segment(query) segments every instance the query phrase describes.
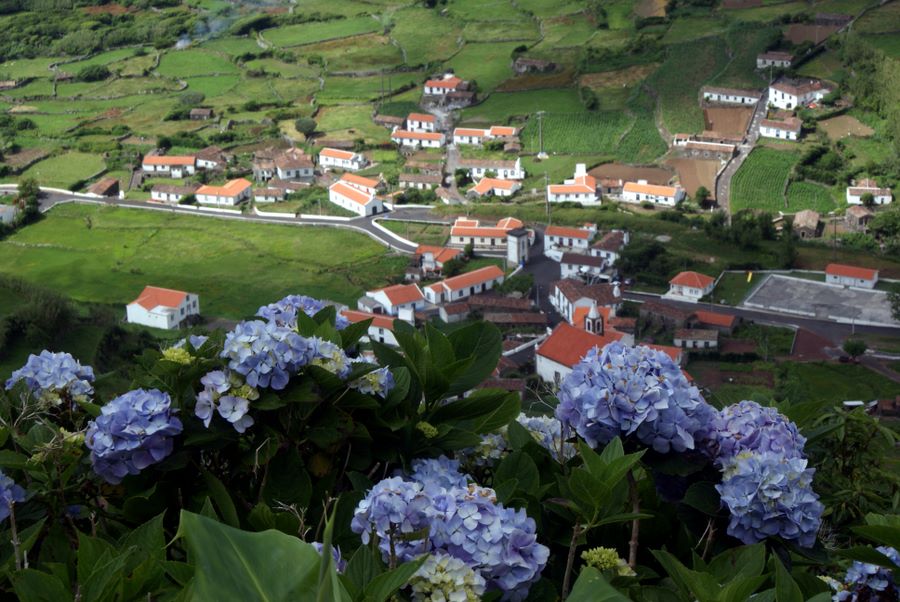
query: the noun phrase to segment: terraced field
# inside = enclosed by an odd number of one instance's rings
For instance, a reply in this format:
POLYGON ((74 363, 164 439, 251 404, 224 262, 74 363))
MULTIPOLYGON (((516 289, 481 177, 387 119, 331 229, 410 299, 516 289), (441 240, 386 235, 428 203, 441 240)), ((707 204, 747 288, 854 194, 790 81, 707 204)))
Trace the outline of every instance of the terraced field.
MULTIPOLYGON (((545 152, 552 153, 575 154, 591 153, 612 155, 632 123, 632 119, 623 112, 609 112, 562 114, 549 113, 543 116, 543 147, 545 152)), ((530 119, 522 134, 523 149, 529 152, 538 152, 540 148, 539 124, 537 119, 530 119)))
MULTIPOLYGON (((730 203, 732 211, 747 209, 763 210, 773 212, 788 210, 784 194, 785 187, 792 169, 799 157, 798 153, 760 147, 753 150, 734 176, 730 196, 730 203)), ((805 207, 790 207, 791 211, 805 207)))

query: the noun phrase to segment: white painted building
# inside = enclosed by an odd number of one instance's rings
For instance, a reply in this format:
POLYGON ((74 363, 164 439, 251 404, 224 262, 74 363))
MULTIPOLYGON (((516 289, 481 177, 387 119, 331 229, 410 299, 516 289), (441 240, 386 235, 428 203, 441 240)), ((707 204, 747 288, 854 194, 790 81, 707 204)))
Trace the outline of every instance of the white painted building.
POLYGON ((397 317, 401 310, 419 311, 425 307, 425 298, 420 288, 415 284, 399 284, 366 292, 364 298, 360 300, 359 310, 364 310, 373 305, 376 309, 375 313, 383 313, 397 317))
POLYGON ((800 119, 793 117, 783 120, 777 120, 763 119, 760 121, 759 132, 761 136, 771 138, 796 141, 798 140, 802 129, 802 123, 800 119))
POLYGON ((873 198, 873 204, 878 205, 884 205, 892 203, 892 190, 889 188, 879 188, 875 180, 869 179, 864 179, 858 182, 854 181, 851 186, 846 189, 846 199, 848 204, 853 205, 859 205, 863 204, 862 196, 866 194, 872 194, 873 198))
POLYGON ((484 129, 470 128, 464 128, 460 127, 453 130, 453 143, 459 145, 481 145, 488 139, 489 131, 484 129))
POLYGON ((874 289, 878 279, 878 270, 874 269, 832 263, 827 265, 825 270, 827 283, 851 287, 870 289, 874 289))
POLYGON ((574 324, 576 313, 579 308, 588 308, 595 306, 609 309, 613 317, 615 312, 622 303, 621 292, 618 285, 605 283, 588 285, 580 280, 572 278, 565 278, 551 283, 548 298, 551 305, 567 323, 574 324))
POLYGON ((577 164, 573 178, 565 180, 563 184, 556 184, 547 186, 547 202, 576 202, 586 205, 600 205, 600 197, 597 193, 597 182, 595 178, 587 174, 586 164, 577 164))
POLYGON ((813 79, 800 79, 782 78, 770 85, 768 92, 768 104, 781 109, 792 110, 800 107, 804 107, 822 100, 833 89, 821 81, 813 79))
POLYGON ((435 116, 433 115, 421 113, 411 113, 407 116, 406 123, 406 129, 410 131, 423 132, 434 132, 437 130, 436 126, 437 120, 435 116))
POLYGON ((560 262, 560 275, 562 279, 571 278, 594 277, 599 278, 603 277, 605 267, 607 266, 606 261, 600 257, 578 253, 563 253, 560 262))
POLYGON ((677 329, 674 334, 673 344, 677 347, 693 350, 714 350, 718 348, 718 331, 713 329, 677 329))
POLYGON ((591 240, 596 233, 596 230, 581 228, 564 227, 551 225, 546 227, 544 234, 544 252, 545 256, 549 251, 572 251, 587 254, 591 240))
POLYGON ((285 190, 278 188, 257 188, 253 190, 253 198, 256 203, 266 203, 282 201, 285 199, 285 190))
POLYGON ((470 178, 474 180, 486 177, 494 177, 500 179, 524 179, 526 175, 525 171, 522 166, 520 157, 513 160, 462 159, 459 163, 459 167, 468 170, 470 178))
POLYGON ((371 320, 367 333, 360 341, 367 342, 372 341, 395 347, 399 346, 393 332, 396 319, 394 317, 351 310, 341 310, 341 315, 348 319, 351 323, 355 323, 367 320, 371 320))
POLYGON ((697 302, 702 298, 710 294, 715 286, 715 279, 707 275, 692 271, 685 271, 678 274, 669 281, 670 289, 662 298, 691 302, 697 302))
POLYGON ((198 188, 195 194, 198 203, 222 206, 235 206, 251 198, 252 190, 252 183, 244 178, 238 178, 227 182, 221 186, 205 185, 198 188))
POLYGON ((324 169, 340 169, 350 171, 357 171, 364 168, 367 164, 366 158, 362 155, 354 152, 331 148, 324 148, 319 152, 318 159, 319 165, 324 169))
POLYGON ((588 353, 593 348, 601 349, 610 343, 621 340, 627 335, 613 330, 605 329, 598 333, 589 332, 585 329, 563 322, 556 326, 552 332, 535 350, 535 365, 538 376, 546 383, 557 386, 571 373, 573 369, 588 353))
POLYGON ((474 186, 467 191, 467 195, 472 195, 481 197, 487 196, 510 197, 521 189, 521 182, 514 180, 508 180, 484 177, 474 186))
POLYGON ((630 238, 628 232, 620 230, 612 230, 604 235, 601 239, 592 245, 590 251, 591 255, 603 258, 609 266, 613 266, 619 258, 622 250, 629 242, 630 238))
POLYGON ((709 86, 703 86, 702 91, 703 99, 709 102, 714 102, 728 104, 734 104, 746 106, 755 104, 761 99, 761 94, 759 91, 751 90, 728 88, 709 86))
POLYGON ((794 58, 793 55, 787 52, 769 51, 757 55, 756 63, 757 69, 764 69, 769 67, 784 68, 789 68, 793 62, 794 58))
POLYGON ((343 208, 363 216, 373 215, 384 211, 382 201, 373 194, 365 192, 342 181, 337 181, 329 187, 329 201, 343 208))
POLYGON ((496 266, 492 265, 446 279, 426 287, 423 291, 427 301, 433 304, 440 304, 459 301, 474 295, 488 291, 503 282, 505 277, 503 270, 496 266))
POLYGON ((660 205, 667 206, 675 206, 678 202, 684 198, 684 190, 676 186, 665 186, 648 184, 646 180, 640 180, 637 182, 626 182, 623 187, 622 200, 626 202, 635 203, 649 202, 660 205))
POLYGON ((430 79, 425 82, 424 87, 424 94, 429 95, 442 96, 458 90, 463 80, 451 73, 445 73, 440 79, 430 79))
POLYGON ((445 143, 445 137, 443 133, 435 132, 413 131, 397 129, 391 135, 391 140, 401 146, 413 148, 441 148, 445 143))
POLYGON ((274 159, 275 174, 279 179, 286 180, 309 179, 313 178, 314 174, 314 163, 311 157, 307 156, 302 150, 296 149, 289 149, 274 159))
POLYGON ((175 178, 182 178, 196 173, 196 157, 192 156, 171 156, 150 155, 143 157, 142 164, 142 169, 146 174, 163 175, 175 178))
POLYGON ((146 286, 138 297, 126 306, 126 319, 128 323, 138 324, 150 327, 164 329, 173 329, 178 327, 190 316, 199 315, 199 299, 196 294, 164 288, 150 286, 146 286))
POLYGON ((198 186, 184 186, 156 184, 151 189, 151 201, 167 203, 179 203, 186 196, 195 194, 198 189, 198 186))
POLYGON ((510 217, 499 220, 496 225, 489 226, 483 225, 478 220, 461 217, 459 216, 451 228, 449 247, 464 248, 470 243, 476 251, 506 249, 508 242, 508 233, 512 230, 524 228, 523 221, 510 217))

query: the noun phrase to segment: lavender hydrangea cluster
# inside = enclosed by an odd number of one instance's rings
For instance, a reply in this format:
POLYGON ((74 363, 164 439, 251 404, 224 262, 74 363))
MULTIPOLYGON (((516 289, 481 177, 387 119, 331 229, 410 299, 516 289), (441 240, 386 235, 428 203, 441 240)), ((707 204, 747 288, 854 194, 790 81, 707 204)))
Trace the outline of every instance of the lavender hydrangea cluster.
MULTIPOLYGON (((297 316, 301 312, 310 317, 314 316, 326 307, 325 302, 303 295, 289 295, 278 301, 261 307, 255 315, 279 326, 295 328, 297 324, 297 316)), ((341 330, 348 326, 349 322, 344 316, 337 314, 335 322, 336 329, 341 330)))
MULTIPOLYGON (((900 595, 900 589, 894 579, 892 570, 872 564, 854 561, 845 574, 843 585, 837 581, 833 586, 837 590, 832 599, 836 602, 856 602, 864 600, 897 600, 900 595)), ((892 547, 881 546, 876 549, 891 560, 900 569, 900 553, 892 547)))
POLYGON ((204 426, 208 428, 213 417, 216 412, 234 427, 237 432, 241 433, 254 424, 254 420, 249 414, 249 402, 258 399, 259 395, 258 391, 245 383, 235 373, 218 370, 208 373, 200 379, 205 388, 198 395, 194 411, 195 415, 203 421, 204 426))
POLYGON ((564 440, 563 433, 563 426, 558 418, 546 416, 529 416, 524 413, 520 413, 516 420, 522 426, 529 432, 538 444, 547 449, 553 459, 559 462, 565 463, 576 455, 576 449, 573 444, 564 440))
POLYGON ((485 581, 487 589, 502 592, 503 600, 521 601, 525 598, 531 584, 539 578, 549 556, 548 548, 537 542, 535 522, 523 511, 506 508, 498 502, 494 491, 469 482, 470 478, 458 472, 458 462, 442 459, 415 462, 410 480, 394 476, 375 485, 357 507, 351 527, 367 544, 373 531, 378 538, 378 544, 386 558, 395 553, 399 560, 408 560, 426 552, 447 554, 459 560, 479 574, 485 581))
POLYGON ((477 602, 482 599, 485 589, 485 579, 461 560, 444 553, 436 553, 430 555, 409 581, 413 602, 477 602))
POLYGON ((713 414, 712 408, 702 399, 697 388, 690 385, 677 364, 666 353, 644 346, 628 346, 615 341, 599 351, 594 347, 561 383, 556 414, 562 424, 578 433, 592 447, 605 444, 616 436, 634 435, 639 442, 661 453, 693 449, 708 437, 708 426, 713 414))
POLYGON ((91 450, 91 461, 95 473, 111 484, 119 484, 126 475, 135 475, 145 468, 160 461, 169 455, 173 448, 173 437, 182 432, 182 424, 174 414, 177 410, 172 409, 170 395, 155 389, 148 390, 137 389, 117 397, 101 408, 101 415, 89 423, 85 437, 86 446, 91 450))
POLYGON ((496 465, 501 459, 507 455, 509 451, 508 446, 509 445, 506 434, 506 427, 499 432, 483 434, 479 443, 471 447, 465 448, 457 451, 456 455, 468 469, 472 470, 477 468, 490 467, 496 465))
POLYGON ((285 388, 291 376, 310 363, 317 357, 317 340, 303 337, 290 328, 257 320, 240 322, 232 331, 227 334, 221 357, 226 358, 230 369, 245 377, 247 384, 253 387, 281 390, 285 388))
POLYGON ((350 387, 364 394, 377 395, 384 397, 388 395, 395 385, 393 375, 387 367, 382 367, 368 373, 349 383, 350 387))
MULTIPOLYGON (((346 569, 347 565, 346 561, 342 558, 342 554, 339 546, 331 546, 332 557, 335 565, 336 571, 339 573, 343 573, 346 569)), ((319 554, 321 556, 323 551, 324 545, 320 542, 312 542, 311 544, 319 554)))
POLYGON ((25 492, 23 488, 18 485, 9 477, 0 470, 0 522, 8 518, 11 512, 11 508, 14 503, 22 503, 25 499, 25 492))
POLYGON ((722 463, 723 481, 716 487, 720 494, 722 503, 729 509, 730 517, 727 533, 747 544, 753 544, 772 536, 794 541, 802 547, 810 547, 814 544, 824 508, 811 487, 814 469, 807 467, 807 459, 799 457, 787 457, 779 453, 768 451, 761 452, 743 451, 722 463))
POLYGON ((806 440, 799 432, 796 425, 772 407, 764 407, 755 402, 745 400, 727 407, 716 414, 714 418, 715 444, 717 448, 717 458, 728 459, 743 451, 771 452, 787 457, 803 457, 803 450, 806 440))
POLYGON ((12 373, 5 386, 8 391, 22 380, 28 388, 38 399, 59 406, 64 400, 73 401, 87 401, 93 393, 94 372, 90 366, 83 366, 68 352, 55 353, 45 350, 38 355, 29 355, 25 365, 12 373))

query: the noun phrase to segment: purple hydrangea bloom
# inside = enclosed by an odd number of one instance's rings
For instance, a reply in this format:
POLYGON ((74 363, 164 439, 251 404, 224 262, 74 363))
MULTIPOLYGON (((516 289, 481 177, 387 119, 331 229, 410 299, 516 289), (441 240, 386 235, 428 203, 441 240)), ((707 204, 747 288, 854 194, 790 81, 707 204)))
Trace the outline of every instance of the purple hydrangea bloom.
POLYGON ((191 334, 186 338, 181 339, 171 346, 174 348, 184 348, 187 342, 191 345, 194 349, 199 349, 205 344, 209 337, 204 335, 195 335, 191 334))
POLYGON ((574 430, 593 447, 607 443, 614 437, 634 435, 641 443, 661 453, 693 449, 707 437, 707 423, 711 416, 711 410, 694 386, 690 385, 679 366, 665 353, 645 346, 628 346, 615 342, 604 347, 602 351, 593 348, 561 384, 556 415, 563 425, 574 430))
POLYGON ((182 432, 182 423, 173 414, 178 410, 172 409, 170 395, 155 389, 148 390, 137 389, 117 397, 101 408, 101 415, 89 423, 84 441, 91 452, 91 460, 95 473, 111 484, 117 484, 128 474, 136 475, 145 468, 162 460, 172 452, 174 436, 182 432))
POLYGON ((257 320, 240 323, 227 335, 221 357, 228 359, 230 368, 245 377, 247 384, 252 387, 269 388, 276 390, 285 389, 290 377, 317 357, 317 339, 306 339, 289 328, 257 320))
POLYGON ((381 550, 386 551, 389 534, 393 533, 406 535, 405 539, 396 542, 396 552, 401 559, 408 560, 428 551, 427 539, 412 539, 409 534, 421 532, 427 533, 433 512, 431 497, 425 493, 423 486, 419 483, 407 481, 400 477, 392 477, 378 482, 358 504, 351 522, 351 529, 360 535, 363 543, 368 545, 373 528, 380 539, 381 550))
POLYGON ((90 366, 83 366, 68 352, 55 353, 45 350, 38 355, 30 355, 25 365, 12 373, 5 385, 7 391, 22 380, 35 396, 58 405, 63 398, 87 400, 93 393, 94 372, 90 366))
POLYGON ((731 514, 727 533, 747 544, 753 544, 772 536, 794 541, 802 547, 810 547, 814 544, 824 508, 812 488, 814 469, 807 467, 807 460, 799 457, 786 457, 778 453, 768 451, 760 452, 744 451, 722 462, 723 478, 722 483, 716 486, 722 501, 731 514))
POLYGON ((528 430, 538 444, 547 449, 553 459, 559 462, 566 462, 576 455, 575 446, 571 443, 564 441, 562 423, 556 417, 540 416, 529 416, 521 412, 516 421, 527 430, 528 430))
POLYGON ((386 397, 395 386, 395 382, 392 374, 386 366, 372 371, 353 381, 348 386, 357 390, 361 393, 386 397))
POLYGON ((772 407, 764 407, 753 401, 742 401, 725 408, 714 416, 714 440, 718 448, 717 454, 721 462, 744 451, 770 452, 785 457, 804 457, 803 450, 806 440, 799 432, 796 425, 772 407))
POLYGON ((14 503, 22 503, 25 499, 25 490, 14 482, 12 478, 9 477, 0 470, 0 523, 10 515, 11 507, 14 503))
MULTIPOLYGON (((343 560, 341 551, 339 546, 332 546, 331 549, 332 555, 336 570, 339 573, 343 573, 346 569, 347 564, 345 560, 343 560)), ((312 542, 311 544, 321 556, 324 546, 322 542, 312 542)))
MULTIPOLYGON (((893 577, 893 571, 879 566, 858 561, 854 561, 847 571, 844 580, 844 587, 834 595, 833 600, 840 602, 856 602, 860 600, 897 600, 900 591, 893 577)), ((878 546, 877 550, 887 557, 900 568, 900 553, 892 547, 878 546)))
POLYGON ((206 374, 200 379, 205 388, 197 396, 197 400, 194 411, 195 415, 203 421, 204 426, 208 428, 216 411, 241 434, 254 424, 253 418, 249 415, 250 401, 258 399, 259 395, 256 390, 243 382, 236 374, 218 370, 206 374))
POLYGON ((445 456, 441 456, 436 459, 416 459, 412 461, 410 479, 419 483, 427 490, 435 487, 449 489, 456 487, 466 488, 468 484, 468 475, 460 473, 460 464, 458 460, 450 459, 445 456))
MULTIPOLYGON (((311 318, 327 306, 324 302, 304 295, 288 295, 279 301, 260 307, 256 315, 280 326, 296 329, 298 312, 302 312, 311 318)), ((348 326, 349 322, 344 316, 337 314, 334 327, 340 331, 348 326)))
POLYGON ((314 342, 315 348, 315 354, 311 364, 321 367, 342 379, 346 379, 352 368, 350 359, 341 347, 331 342, 317 338, 309 339, 314 342))

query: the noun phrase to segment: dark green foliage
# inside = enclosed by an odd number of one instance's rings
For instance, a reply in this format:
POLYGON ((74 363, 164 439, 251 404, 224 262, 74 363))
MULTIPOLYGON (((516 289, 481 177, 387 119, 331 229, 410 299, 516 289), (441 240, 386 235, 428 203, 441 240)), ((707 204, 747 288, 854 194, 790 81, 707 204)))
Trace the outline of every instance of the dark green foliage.
POLYGON ((831 147, 823 144, 814 147, 806 151, 795 168, 795 172, 799 179, 812 181, 832 185, 847 178, 843 173, 844 165, 843 157, 831 147))
POLYGON ((662 286, 666 285, 673 272, 679 267, 676 259, 669 254, 664 245, 657 241, 637 240, 626 246, 623 250, 617 263, 617 267, 625 274, 647 284, 662 286))
POLYGON ((705 231, 710 237, 720 240, 733 242, 744 249, 753 249, 758 247, 761 241, 775 239, 775 231, 771 214, 764 212, 754 212, 750 210, 742 210, 732 216, 732 224, 728 225, 727 218, 723 212, 717 212, 706 222, 705 231))
POLYGON ((522 272, 507 279, 495 289, 502 294, 519 293, 526 296, 534 286, 534 276, 530 273, 522 272))
POLYGON ((853 358, 856 358, 864 354, 867 348, 865 341, 861 339, 851 338, 845 341, 842 346, 843 351, 853 358))
POLYGON ((91 65, 80 69, 76 75, 76 80, 84 82, 93 82, 107 80, 111 75, 111 73, 107 67, 103 65, 91 65))
POLYGON ((310 118, 300 118, 295 121, 295 127, 297 131, 303 134, 308 137, 313 134, 316 130, 317 125, 316 121, 310 118))

